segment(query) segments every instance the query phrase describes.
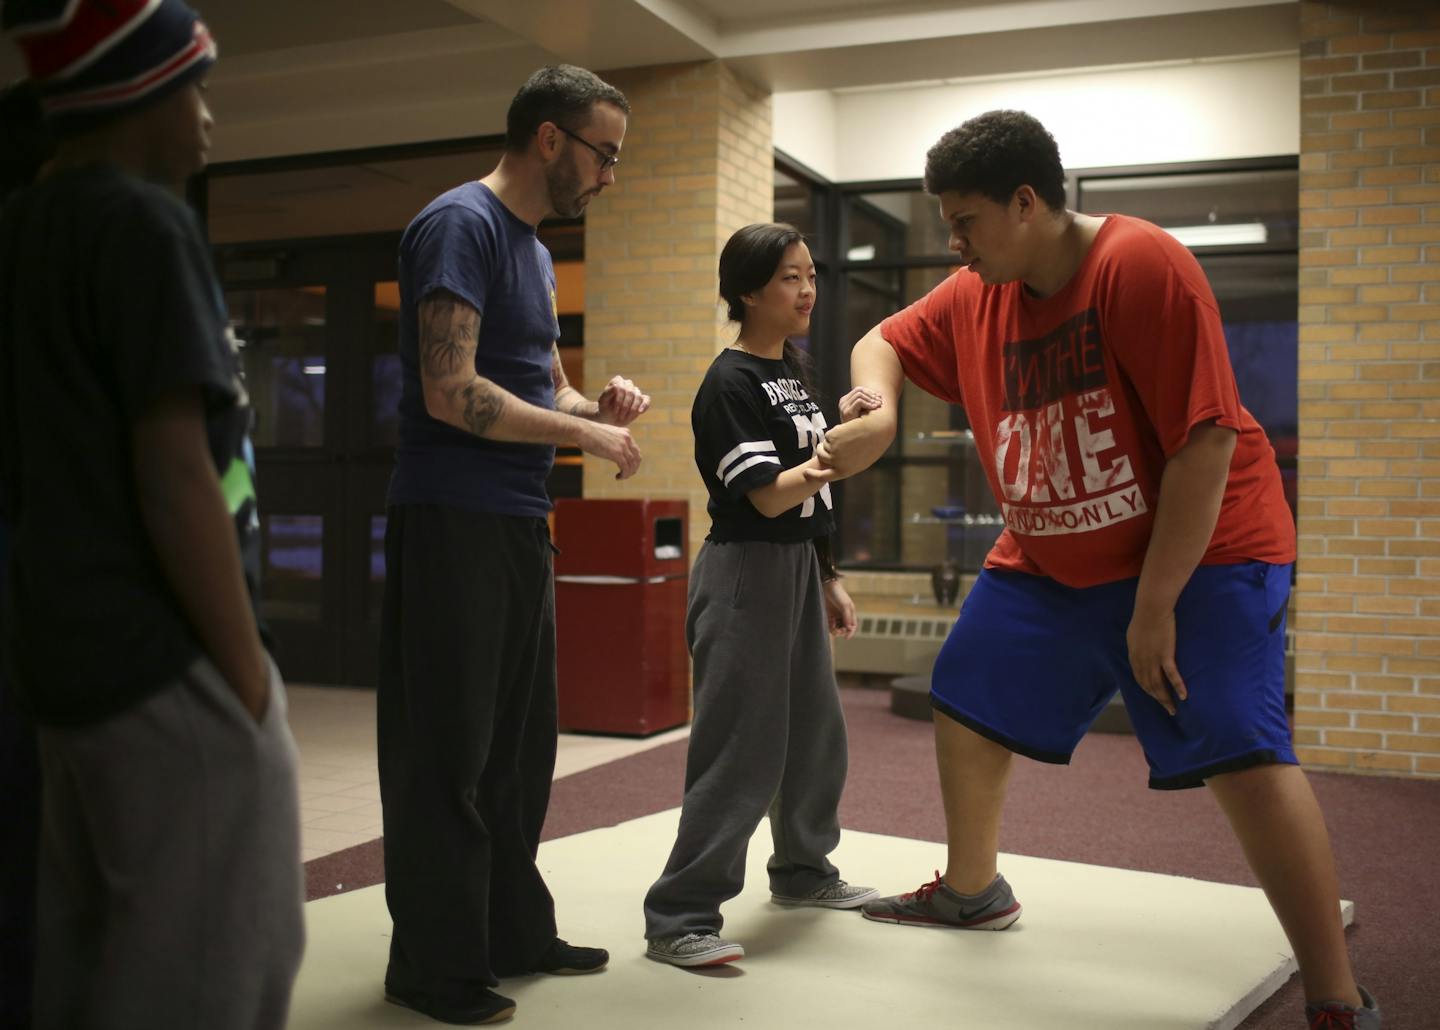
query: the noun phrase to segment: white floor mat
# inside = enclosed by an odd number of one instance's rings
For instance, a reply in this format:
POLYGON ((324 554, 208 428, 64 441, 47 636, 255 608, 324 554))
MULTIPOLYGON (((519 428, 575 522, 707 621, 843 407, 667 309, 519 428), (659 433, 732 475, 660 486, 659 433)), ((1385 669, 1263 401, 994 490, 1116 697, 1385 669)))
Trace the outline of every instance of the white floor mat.
MULTIPOLYGON (((809 1027, 858 1028, 964 1027, 973 1030, 1231 1030, 1281 985, 1295 968, 1291 951, 1261 891, 1183 878, 1002 854, 1000 866, 1026 910, 1020 921, 1004 932, 964 932, 871 923, 855 913, 783 908, 770 904, 764 869, 770 842, 766 823, 751 842, 746 890, 724 907, 726 936, 746 946, 746 958, 735 965, 704 972, 681 970, 645 959, 641 900, 668 855, 679 813, 673 810, 543 844, 539 860, 557 901, 561 936, 575 943, 608 947, 612 956, 608 970, 595 976, 507 979, 499 989, 519 1003, 514 1025, 536 1030, 742 1027, 757 1030, 809 1027)), ((438 1025, 381 1000, 390 928, 381 885, 308 904, 309 943, 292 1008, 292 1030, 347 1030, 438 1025)), ((848 831, 833 858, 846 879, 892 893, 916 888, 944 858, 943 845, 848 831)), ((1354 905, 1341 904, 1348 926, 1354 905)))

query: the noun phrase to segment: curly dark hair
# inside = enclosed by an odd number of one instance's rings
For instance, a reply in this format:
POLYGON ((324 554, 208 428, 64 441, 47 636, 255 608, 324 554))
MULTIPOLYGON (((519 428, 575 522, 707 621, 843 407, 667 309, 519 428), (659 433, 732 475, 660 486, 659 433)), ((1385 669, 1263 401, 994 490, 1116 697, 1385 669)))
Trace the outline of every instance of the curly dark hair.
POLYGON ((1051 209, 1062 210, 1066 202, 1064 171, 1055 139, 1035 117, 1018 110, 995 110, 976 116, 944 134, 927 153, 924 180, 924 190, 935 195, 945 192, 978 193, 998 203, 1008 203, 1017 188, 1028 184, 1051 209))
POLYGON ((544 67, 534 73, 515 95, 508 110, 505 147, 512 152, 523 152, 540 125, 548 121, 571 131, 580 129, 588 119, 594 103, 608 102, 629 115, 631 107, 623 93, 586 69, 564 64, 544 67))

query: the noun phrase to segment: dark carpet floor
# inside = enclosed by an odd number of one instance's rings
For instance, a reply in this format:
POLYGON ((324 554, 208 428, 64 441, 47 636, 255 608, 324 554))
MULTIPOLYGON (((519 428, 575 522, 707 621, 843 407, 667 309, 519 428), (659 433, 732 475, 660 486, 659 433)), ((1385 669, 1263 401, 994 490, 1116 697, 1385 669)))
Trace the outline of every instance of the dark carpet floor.
MULTIPOLYGON (((1440 1030, 1440 782, 1316 773, 1311 778, 1329 824, 1344 896, 1356 902, 1356 921, 1348 937, 1358 977, 1383 1004, 1387 1030, 1440 1030)), ((1256 885, 1218 808, 1207 791, 1159 792, 1146 789, 1146 764, 1133 737, 1091 733, 1068 768, 1016 761, 1002 832, 1001 849, 1014 853, 1249 885, 1256 885)), ((842 825, 848 829, 943 842, 944 828, 929 724, 891 715, 884 690, 842 690, 850 731, 850 773, 841 810, 842 825)), ((564 778, 555 784, 544 837, 549 839, 611 825, 679 805, 687 743, 677 742, 564 778)), ((383 880, 380 843, 375 841, 306 864, 310 900, 383 880)), ((1299 981, 1294 978, 1242 1025, 1242 1030, 1292 1030, 1303 1025, 1299 981)), ((930 868, 896 871, 896 882, 875 885, 887 892, 913 889, 934 874, 930 868)), ((944 865, 944 848, 936 848, 935 864, 944 865)))

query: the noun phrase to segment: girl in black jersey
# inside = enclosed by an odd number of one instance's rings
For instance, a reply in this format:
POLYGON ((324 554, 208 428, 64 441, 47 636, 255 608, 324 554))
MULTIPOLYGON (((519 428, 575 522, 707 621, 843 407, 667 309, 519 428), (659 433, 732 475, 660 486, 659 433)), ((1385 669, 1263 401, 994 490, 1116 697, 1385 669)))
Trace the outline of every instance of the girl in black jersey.
MULTIPOLYGON (((827 424, 808 384, 807 361, 788 337, 807 333, 815 298, 815 268, 800 233, 790 225, 758 224, 742 228, 727 242, 720 259, 720 293, 740 331, 735 343, 715 357, 691 408, 697 467, 707 486, 712 527, 691 571, 686 634, 694 661, 694 715, 679 832, 664 871, 645 898, 647 955, 678 966, 707 966, 742 958, 744 948, 721 938, 720 906, 742 889, 747 845, 761 818, 769 813, 775 850, 766 866, 775 903, 845 909, 863 905, 876 891, 847 884, 827 857, 840 840, 837 809, 846 773, 846 736, 826 631, 853 636, 856 611, 832 564, 828 542, 835 521, 829 483, 838 476, 813 455, 827 424)), ((878 399, 857 390, 841 401, 844 409, 873 409, 878 399)))

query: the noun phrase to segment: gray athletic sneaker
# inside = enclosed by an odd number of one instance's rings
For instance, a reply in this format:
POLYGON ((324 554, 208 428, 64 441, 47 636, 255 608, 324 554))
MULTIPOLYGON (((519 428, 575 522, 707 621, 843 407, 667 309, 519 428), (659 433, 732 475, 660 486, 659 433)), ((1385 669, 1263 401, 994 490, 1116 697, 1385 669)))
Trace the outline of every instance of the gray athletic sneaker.
POLYGON ((1364 987, 1358 987, 1363 1006, 1357 1009, 1339 1002, 1323 1002, 1317 1005, 1306 1005, 1306 1015, 1310 1030, 1381 1030, 1382 1024, 1381 1012, 1377 1002, 1364 987))
POLYGON ((772 892, 771 900, 777 904, 789 906, 806 906, 836 909, 853 909, 859 907, 877 896, 878 892, 875 888, 854 886, 843 880, 839 880, 819 888, 802 897, 783 896, 772 892))
POLYGON ((744 950, 742 946, 725 940, 713 933, 688 933, 648 940, 646 954, 648 958, 682 967, 696 967, 717 965, 730 962, 743 958, 744 950))
POLYGON ((1000 874, 981 894, 970 896, 962 895, 945 885, 937 869, 936 879, 912 892, 871 901, 863 906, 862 913, 866 919, 900 924, 969 929, 1002 930, 1014 923, 1020 916, 1022 909, 1005 880, 1000 874))

